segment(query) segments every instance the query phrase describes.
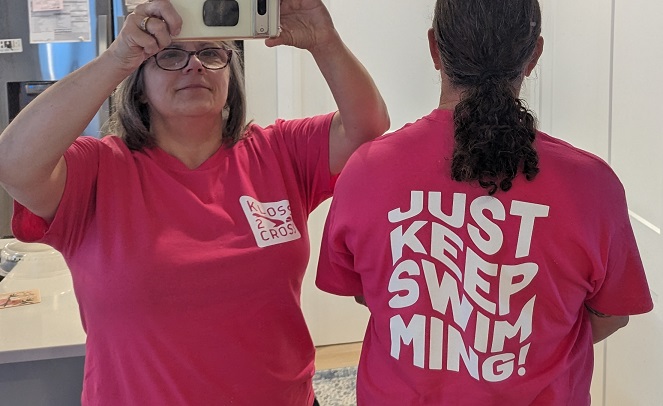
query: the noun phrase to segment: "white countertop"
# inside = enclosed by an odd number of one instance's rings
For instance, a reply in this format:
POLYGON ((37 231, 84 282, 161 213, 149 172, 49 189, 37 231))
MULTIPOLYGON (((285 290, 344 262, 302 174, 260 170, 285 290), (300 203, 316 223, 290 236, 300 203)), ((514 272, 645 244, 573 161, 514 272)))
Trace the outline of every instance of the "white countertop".
MULTIPOLYGON (((0 309, 0 364, 83 356, 85 352, 85 341, 86 337, 81 324, 78 305, 73 292, 70 272, 40 277, 25 278, 19 281, 18 278, 6 278, 0 282, 0 293, 39 288, 41 295, 40 303, 4 309, 0 309)), ((12 239, 0 239, 0 248, 4 247, 12 239)), ((16 276, 20 275, 19 263, 11 272, 17 272, 16 276)))

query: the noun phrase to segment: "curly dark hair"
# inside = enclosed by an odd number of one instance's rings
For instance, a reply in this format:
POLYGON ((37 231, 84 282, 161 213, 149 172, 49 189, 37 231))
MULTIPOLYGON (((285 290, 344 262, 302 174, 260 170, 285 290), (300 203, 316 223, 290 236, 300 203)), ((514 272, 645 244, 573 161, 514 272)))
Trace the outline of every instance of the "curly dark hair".
POLYGON ((538 155, 533 146, 536 134, 536 120, 523 101, 519 99, 517 86, 521 83, 525 69, 533 55, 541 32, 541 14, 538 0, 437 0, 433 27, 443 69, 453 86, 461 90, 462 96, 454 111, 455 144, 452 162, 452 178, 457 181, 472 182, 476 181, 492 195, 499 190, 506 191, 510 190, 514 178, 521 172, 531 181, 538 173, 538 155))

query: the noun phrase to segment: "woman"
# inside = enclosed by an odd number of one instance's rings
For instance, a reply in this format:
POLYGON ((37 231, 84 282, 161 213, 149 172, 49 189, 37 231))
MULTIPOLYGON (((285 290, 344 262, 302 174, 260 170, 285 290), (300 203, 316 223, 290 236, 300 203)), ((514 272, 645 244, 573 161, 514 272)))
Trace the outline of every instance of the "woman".
POLYGON ((57 83, 32 102, 0 136, 0 182, 16 200, 13 227, 18 239, 48 243, 62 252, 70 268, 87 338, 82 405, 313 405, 311 380, 314 370, 314 349, 299 306, 300 287, 308 258, 307 215, 332 193, 335 178, 356 146, 385 132, 390 122, 383 102, 367 72, 343 44, 320 0, 285 0, 282 4, 282 36, 268 40, 267 45, 291 45, 311 51, 334 95, 340 111, 323 116, 275 123, 266 128, 245 124, 242 70, 235 50, 223 42, 171 42, 181 28, 181 19, 168 0, 157 0, 139 5, 129 17, 118 37, 101 56, 57 83), (77 136, 120 82, 115 135, 97 139, 77 136))
POLYGON ((535 129, 535 119, 517 96, 524 77, 532 72, 543 49, 540 8, 536 0, 437 0, 429 42, 433 61, 442 78, 440 105, 426 117, 358 148, 339 178, 325 230, 317 279, 319 288, 340 295, 355 296, 369 307, 371 315, 362 351, 357 382, 358 405, 575 405, 589 405, 594 345, 628 323, 628 315, 651 311, 652 302, 630 223, 622 186, 612 170, 600 159, 535 129))

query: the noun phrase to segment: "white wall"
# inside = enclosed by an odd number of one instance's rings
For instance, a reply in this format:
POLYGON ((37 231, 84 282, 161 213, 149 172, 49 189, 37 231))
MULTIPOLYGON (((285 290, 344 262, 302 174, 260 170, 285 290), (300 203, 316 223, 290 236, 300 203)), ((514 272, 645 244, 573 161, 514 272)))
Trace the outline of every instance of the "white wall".
POLYGON ((611 55, 611 21, 612 13, 610 0, 585 0, 581 1, 565 0, 542 0, 544 53, 540 62, 541 82, 540 128, 550 134, 564 139, 579 147, 593 152, 604 159, 608 159, 610 105, 611 55))

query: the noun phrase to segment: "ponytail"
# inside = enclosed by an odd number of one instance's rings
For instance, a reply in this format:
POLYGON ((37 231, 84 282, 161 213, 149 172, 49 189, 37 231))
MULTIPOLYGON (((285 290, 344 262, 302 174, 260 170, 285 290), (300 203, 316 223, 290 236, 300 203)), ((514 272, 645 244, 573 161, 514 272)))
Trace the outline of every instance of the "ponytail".
POLYGON ((455 136, 455 146, 452 162, 452 178, 457 181, 466 182, 476 181, 492 195, 498 190, 507 191, 511 189, 513 180, 519 172, 523 173, 527 180, 532 180, 538 173, 538 156, 533 146, 536 133, 536 122, 533 116, 525 106, 522 100, 515 97, 513 89, 509 81, 495 76, 481 78, 481 83, 475 87, 469 87, 454 112, 455 136))
POLYGON ((476 182, 493 196, 498 190, 507 191, 511 189, 514 179, 520 172, 530 181, 539 173, 537 153, 533 145, 536 135, 536 120, 521 99, 517 97, 524 71, 532 59, 541 30, 541 14, 538 0, 437 0, 433 28, 443 70, 449 80, 449 86, 462 91, 461 98, 454 111, 455 141, 451 172, 453 180, 464 182, 476 182))

